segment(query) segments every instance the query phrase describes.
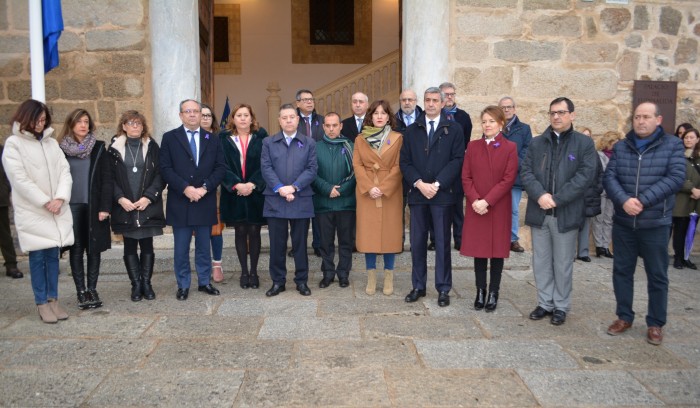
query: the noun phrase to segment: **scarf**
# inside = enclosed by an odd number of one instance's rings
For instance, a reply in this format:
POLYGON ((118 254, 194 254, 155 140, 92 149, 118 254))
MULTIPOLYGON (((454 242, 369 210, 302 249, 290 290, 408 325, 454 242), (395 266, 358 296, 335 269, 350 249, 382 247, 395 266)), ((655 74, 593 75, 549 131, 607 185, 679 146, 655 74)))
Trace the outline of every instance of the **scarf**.
POLYGON ((451 108, 444 107, 443 110, 443 112, 446 116, 448 121, 455 121, 454 118, 454 116, 458 109, 456 104, 451 108))
POLYGON ((82 143, 76 142, 74 138, 69 136, 64 137, 59 144, 60 148, 62 149, 66 156, 72 157, 76 157, 82 159, 89 157, 94 146, 96 142, 96 137, 91 132, 83 139, 82 143))
POLYGON ((609 158, 611 158, 612 154, 613 154, 613 150, 611 149, 605 149, 601 151, 609 158))
POLYGON ((348 172, 348 176, 344 178, 341 182, 341 184, 346 181, 354 177, 353 156, 353 150, 350 146, 350 141, 346 138, 341 136, 334 139, 330 138, 324 134, 322 139, 327 143, 334 145, 342 145, 341 152, 345 162, 346 170, 348 172))
POLYGON ((379 128, 367 125, 368 126, 364 126, 360 135, 364 138, 372 149, 379 153, 387 137, 391 130, 391 126, 387 124, 384 128, 379 128))

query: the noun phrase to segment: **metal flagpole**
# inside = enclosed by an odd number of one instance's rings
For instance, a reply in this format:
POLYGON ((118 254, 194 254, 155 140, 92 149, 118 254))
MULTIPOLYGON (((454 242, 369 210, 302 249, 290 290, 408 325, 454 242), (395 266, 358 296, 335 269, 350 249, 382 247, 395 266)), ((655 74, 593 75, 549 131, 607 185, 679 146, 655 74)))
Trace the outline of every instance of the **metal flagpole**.
POLYGON ((42 102, 46 102, 45 91, 45 80, 44 65, 43 42, 42 13, 42 4, 41 0, 28 0, 29 4, 30 49, 32 98, 42 102))

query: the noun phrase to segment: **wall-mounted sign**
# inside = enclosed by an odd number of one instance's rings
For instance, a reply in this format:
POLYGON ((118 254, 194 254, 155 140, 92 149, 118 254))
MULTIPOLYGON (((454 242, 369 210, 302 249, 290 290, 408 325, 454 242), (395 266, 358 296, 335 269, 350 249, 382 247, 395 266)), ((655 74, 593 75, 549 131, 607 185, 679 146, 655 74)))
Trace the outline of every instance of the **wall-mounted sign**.
POLYGON ((673 81, 643 81, 634 81, 633 98, 633 109, 641 103, 647 101, 656 103, 659 107, 663 118, 662 125, 665 131, 670 134, 673 134, 675 130, 676 104, 677 92, 677 82, 673 81))

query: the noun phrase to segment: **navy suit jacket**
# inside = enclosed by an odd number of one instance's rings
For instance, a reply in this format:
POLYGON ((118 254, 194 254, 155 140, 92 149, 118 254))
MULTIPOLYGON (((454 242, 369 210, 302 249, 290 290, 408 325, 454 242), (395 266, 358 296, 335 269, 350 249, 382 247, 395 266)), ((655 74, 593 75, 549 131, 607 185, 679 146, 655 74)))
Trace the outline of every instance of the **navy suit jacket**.
POLYGON ((226 173, 226 166, 222 149, 219 138, 201 128, 199 134, 199 164, 196 165, 189 144, 189 139, 183 125, 164 134, 162 138, 160 152, 160 166, 161 176, 168 185, 168 192, 166 210, 166 224, 177 227, 213 225, 217 223, 216 190, 226 173), (206 184, 208 193, 197 202, 190 202, 183 192, 187 186, 201 187, 206 184))
POLYGON ((353 143, 360 132, 360 129, 357 128, 357 123, 354 115, 350 117, 343 120, 342 122, 343 128, 342 126, 341 134, 347 138, 353 143))
POLYGON ((311 185, 317 175, 317 162, 315 140, 298 132, 288 147, 283 133, 280 132, 264 139, 261 157, 261 171, 266 184, 264 192, 265 200, 263 216, 268 217, 292 219, 314 218, 313 193, 311 185), (299 189, 295 194, 295 199, 289 203, 274 190, 286 185, 294 185, 299 189))

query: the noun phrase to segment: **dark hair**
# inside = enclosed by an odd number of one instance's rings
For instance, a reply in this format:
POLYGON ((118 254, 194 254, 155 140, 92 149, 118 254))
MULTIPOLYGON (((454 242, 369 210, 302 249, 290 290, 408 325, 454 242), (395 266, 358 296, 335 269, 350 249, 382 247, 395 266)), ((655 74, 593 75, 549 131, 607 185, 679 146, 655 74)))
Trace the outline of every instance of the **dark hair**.
POLYGON ((150 138, 150 135, 147 124, 146 119, 143 114, 135 110, 127 110, 121 115, 117 129, 116 136, 126 135, 126 133, 123 129, 123 127, 129 120, 139 120, 142 124, 142 128, 141 139, 150 138))
POLYGON ((569 111, 570 112, 574 112, 575 106, 574 108, 574 103, 569 99, 565 97, 558 97, 551 102, 549 106, 551 110, 552 105, 558 104, 562 102, 565 102, 569 111))
POLYGON ((694 128, 690 123, 684 122, 686 123, 681 123, 676 129, 674 134, 679 137, 683 137, 681 136, 683 135, 679 134, 681 128, 684 128, 684 131, 687 131, 694 128))
POLYGON ((91 116, 87 110, 79 108, 68 114, 65 121, 62 129, 60 133, 56 138, 59 143, 67 136, 73 138, 75 141, 75 136, 73 133, 73 129, 78 121, 83 117, 87 115, 89 123, 89 128, 88 132, 93 133, 95 129, 95 125, 91 116))
POLYGON ((483 109, 480 115, 480 118, 483 118, 484 113, 489 115, 500 124, 501 127, 505 126, 506 122, 505 114, 501 108, 497 106, 493 105, 489 105, 483 109))
POLYGON ((182 109, 184 104, 188 102, 195 102, 198 106, 201 111, 202 104, 198 101, 193 99, 184 99, 186 100, 182 100, 179 104, 179 112, 182 113, 183 111, 182 109))
POLYGON ((692 158, 696 158, 700 157, 700 133, 698 130, 691 127, 691 128, 685 131, 681 137, 681 140, 684 140, 685 136, 689 134, 690 133, 694 133, 699 140, 698 141, 694 147, 692 152, 691 155, 692 158))
MULTIPOLYGON (((227 124, 226 129, 231 131, 233 135, 234 134, 238 135, 233 119, 237 111, 243 108, 247 108, 251 117, 251 121, 250 132, 253 133, 259 129, 259 125, 251 106, 249 104, 241 103, 236 105, 235 105, 231 111, 231 116, 230 114, 229 120, 227 124)), ((294 109, 293 107, 289 109, 294 109)))
POLYGON ((220 129, 218 121, 213 109, 209 106, 205 104, 201 104, 201 109, 205 109, 205 108, 209 110, 211 114, 212 123, 211 126, 211 132, 214 134, 218 133, 220 129))
POLYGON ((327 113, 326 114, 324 117, 324 124, 325 122, 325 118, 328 118, 330 116, 334 116, 338 117, 339 123, 341 120, 340 115, 336 112, 332 111, 327 113))
POLYGON ((313 92, 307 89, 301 89, 297 91, 295 95, 295 99, 296 101, 300 101, 302 92, 303 93, 307 93, 312 95, 313 98, 313 92))
POLYGON ((34 130, 36 127, 36 123, 43 112, 46 118, 45 119, 44 129, 50 127, 51 123, 51 116, 47 105, 42 102, 33 99, 29 99, 21 103, 14 115, 12 116, 10 124, 11 126, 16 122, 18 123, 20 132, 26 131, 32 133, 39 139, 43 136, 40 134, 36 134, 34 130))
POLYGON ((370 106, 366 114, 364 119, 363 126, 374 126, 372 119, 372 115, 380 105, 389 116, 388 123, 392 129, 396 128, 397 124, 395 116, 388 101, 384 100, 375 100, 370 106))

